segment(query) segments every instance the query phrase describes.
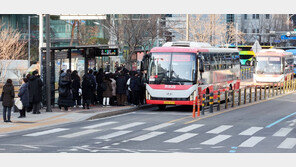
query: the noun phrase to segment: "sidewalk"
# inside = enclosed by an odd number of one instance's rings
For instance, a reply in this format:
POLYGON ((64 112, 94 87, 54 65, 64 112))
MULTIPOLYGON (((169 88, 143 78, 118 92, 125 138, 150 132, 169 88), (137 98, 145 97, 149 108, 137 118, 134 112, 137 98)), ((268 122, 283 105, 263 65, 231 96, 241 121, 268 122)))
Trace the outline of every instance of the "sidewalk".
MULTIPOLYGON (((93 119, 106 117, 119 114, 126 113, 138 110, 138 107, 130 106, 116 106, 106 107, 98 106, 92 107, 89 110, 80 108, 73 108, 72 111, 61 111, 57 108, 53 108, 51 112, 45 112, 45 108, 40 110, 41 114, 32 114, 32 112, 26 113, 26 118, 18 118, 19 114, 18 112, 16 113, 12 112, 11 119, 12 123, 7 123, 3 122, 3 111, 2 104, 0 104, 0 116, 1 114, 0 123, 0 134, 19 131, 49 126, 73 122, 93 119)), ((146 108, 151 107, 151 105, 144 105, 139 108, 146 108)))

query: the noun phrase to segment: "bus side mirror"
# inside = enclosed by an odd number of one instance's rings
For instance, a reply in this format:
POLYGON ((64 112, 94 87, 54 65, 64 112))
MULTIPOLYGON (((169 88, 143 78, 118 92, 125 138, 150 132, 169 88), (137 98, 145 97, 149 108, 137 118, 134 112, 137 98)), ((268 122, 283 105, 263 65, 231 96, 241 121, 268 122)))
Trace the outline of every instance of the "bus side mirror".
POLYGON ((204 64, 202 60, 200 61, 199 70, 200 72, 204 72, 204 64))

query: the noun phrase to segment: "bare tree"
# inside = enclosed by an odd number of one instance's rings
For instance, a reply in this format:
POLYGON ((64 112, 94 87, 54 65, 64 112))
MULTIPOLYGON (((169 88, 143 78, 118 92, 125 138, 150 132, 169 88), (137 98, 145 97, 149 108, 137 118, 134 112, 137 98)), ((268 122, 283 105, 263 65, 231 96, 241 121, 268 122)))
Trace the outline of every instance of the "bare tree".
POLYGON ((7 71, 7 69, 10 63, 14 60, 16 60, 21 57, 26 53, 25 50, 26 42, 20 41, 21 35, 21 33, 17 30, 9 26, 4 26, 6 25, 2 24, 0 26, 0 68, 1 74, 0 78, 1 82, 3 82, 5 77, 6 77, 7 71))
MULTIPOLYGON (((189 40, 191 41, 204 42, 210 43, 212 45, 223 45, 235 42, 235 38, 237 34, 238 36, 238 42, 243 42, 242 38, 243 34, 240 30, 236 32, 234 25, 231 23, 226 23, 225 20, 222 15, 215 14, 203 15, 195 14, 197 15, 190 15, 189 24, 189 40)), ((174 23, 170 23, 172 29, 181 34, 182 34, 183 37, 185 33, 185 27, 181 28, 176 24, 180 24, 180 22, 179 22, 175 24, 174 23)))

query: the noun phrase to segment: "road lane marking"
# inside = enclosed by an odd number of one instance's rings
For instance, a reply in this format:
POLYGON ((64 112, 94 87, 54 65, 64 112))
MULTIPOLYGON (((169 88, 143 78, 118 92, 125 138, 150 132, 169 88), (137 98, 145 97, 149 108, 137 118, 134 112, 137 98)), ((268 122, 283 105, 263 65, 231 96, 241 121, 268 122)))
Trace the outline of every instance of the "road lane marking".
POLYGON ((150 133, 139 136, 131 139, 129 140, 133 141, 143 141, 157 136, 166 133, 164 132, 150 132, 150 133))
POLYGON ((81 136, 93 133, 100 131, 101 130, 90 129, 88 130, 86 130, 78 132, 65 135, 61 136, 58 137, 67 138, 72 138, 81 136))
POLYGON ((278 120, 272 123, 265 127, 268 128, 269 128, 275 125, 288 118, 296 114, 296 112, 293 113, 278 120))
POLYGON ((292 149, 296 144, 296 138, 288 138, 284 140, 277 148, 288 149, 292 149))
POLYGON ((173 123, 164 123, 162 124, 161 124, 154 126, 144 129, 145 130, 154 131, 165 127, 175 124, 173 123))
POLYGON ((264 137, 251 137, 239 145, 239 147, 253 147, 257 144, 264 139, 266 138, 264 137))
POLYGON ((70 129, 62 128, 55 128, 57 129, 53 129, 39 132, 29 134, 25 135, 22 136, 35 136, 33 137, 40 136, 50 134, 59 132, 67 130, 68 130, 70 129))
POLYGON ((188 132, 201 127, 205 125, 203 124, 192 124, 194 125, 190 125, 186 127, 185 127, 175 130, 175 132, 188 132))
POLYGON ((231 137, 231 135, 219 135, 217 136, 212 138, 201 143, 203 145, 214 145, 219 143, 231 137))
POLYGON ((164 141, 164 142, 171 143, 178 143, 193 137, 199 134, 190 133, 186 133, 184 134, 183 134, 174 138, 164 141))
POLYGON ((254 134, 264 128, 262 127, 252 127, 240 133, 239 135, 246 135, 250 136, 254 134))
POLYGON ((206 133, 218 134, 234 126, 231 125, 222 125, 218 127, 207 132, 206 133))
POLYGON ((85 129, 91 129, 100 127, 109 125, 117 123, 118 122, 103 122, 105 123, 101 123, 97 124, 84 127, 81 128, 85 129))
POLYGON ((131 132, 133 131, 119 131, 117 132, 116 132, 102 136, 94 138, 96 139, 108 139, 120 136, 131 132))
POLYGON ((138 126, 146 123, 143 122, 136 122, 128 124, 113 128, 111 129, 122 130, 127 129, 133 127, 138 126))
POLYGON ((282 128, 274 134, 272 135, 275 136, 280 137, 284 137, 294 129, 292 128, 282 128))
POLYGON ((189 118, 192 118, 192 116, 188 116, 184 117, 177 119, 169 121, 167 122, 170 123, 175 122, 189 118))
MULTIPOLYGON (((210 114, 212 115, 205 116, 195 119, 192 120, 184 123, 185 124, 189 124, 194 122, 199 121, 203 119, 209 118, 225 113, 241 109, 251 106, 265 102, 269 101, 282 97, 289 95, 295 92, 290 92, 292 93, 288 93, 281 95, 269 98, 269 99, 259 101, 247 104, 242 105, 237 107, 231 108, 227 110, 215 113, 216 114, 210 114)), ((187 118, 189 118, 188 116, 187 118)), ((183 119, 185 119, 184 117, 183 119)))

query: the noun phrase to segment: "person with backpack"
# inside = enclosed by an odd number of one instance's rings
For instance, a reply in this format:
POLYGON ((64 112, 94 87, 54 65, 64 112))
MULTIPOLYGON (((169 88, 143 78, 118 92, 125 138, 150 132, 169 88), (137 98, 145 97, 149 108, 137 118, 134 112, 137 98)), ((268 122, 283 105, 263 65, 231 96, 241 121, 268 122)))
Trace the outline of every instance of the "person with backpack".
POLYGON ((71 78, 73 82, 72 85, 73 95, 73 99, 75 104, 77 108, 81 106, 81 94, 79 92, 80 88, 81 90, 81 85, 80 80, 81 80, 79 76, 78 75, 78 71, 76 70, 74 70, 71 75, 71 78))
POLYGON ((1 98, 3 109, 3 118, 4 122, 11 122, 11 110, 14 104, 14 98, 15 96, 14 87, 11 79, 7 79, 7 81, 3 87, 3 89, 2 93, 1 98))
POLYGON ((92 96, 92 89, 93 91, 92 85, 93 87, 92 82, 90 76, 87 74, 86 73, 83 77, 82 86, 82 103, 83 109, 88 108, 86 109, 90 109, 90 105, 92 96))
POLYGON ((38 70, 34 70, 36 71, 33 71, 31 76, 29 78, 29 88, 28 86, 29 92, 29 101, 31 104, 33 108, 33 114, 40 114, 40 104, 42 100, 42 89, 43 83, 41 79, 40 80, 40 75, 38 75, 38 70))
POLYGON ((110 106, 110 99, 112 96, 112 89, 113 91, 111 83, 112 81, 110 79, 110 75, 108 74, 106 74, 101 85, 103 92, 103 106, 110 106))
POLYGON ((59 94, 58 104, 60 109, 62 109, 63 106, 65 110, 68 111, 68 108, 74 106, 74 103, 72 89, 71 71, 69 68, 66 73, 62 73, 60 76, 59 81, 59 86, 58 90, 59 94))
POLYGON ((126 102, 126 98, 127 80, 126 76, 125 76, 123 71, 120 71, 118 78, 116 80, 116 89, 117 101, 117 105, 120 106, 124 106, 125 102, 126 102))

